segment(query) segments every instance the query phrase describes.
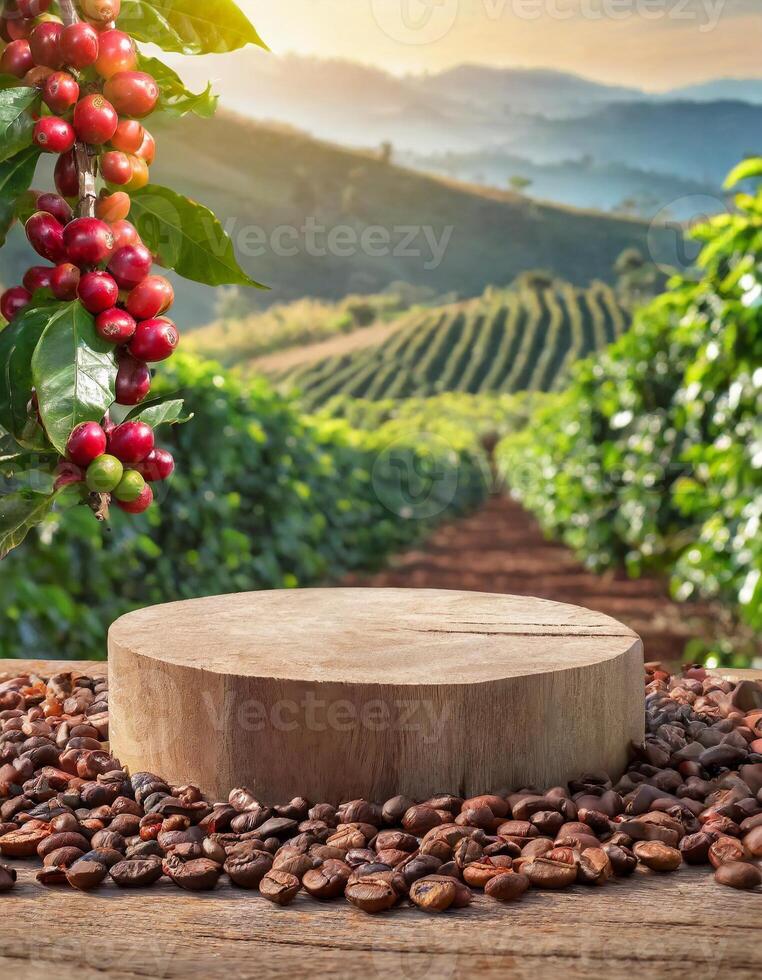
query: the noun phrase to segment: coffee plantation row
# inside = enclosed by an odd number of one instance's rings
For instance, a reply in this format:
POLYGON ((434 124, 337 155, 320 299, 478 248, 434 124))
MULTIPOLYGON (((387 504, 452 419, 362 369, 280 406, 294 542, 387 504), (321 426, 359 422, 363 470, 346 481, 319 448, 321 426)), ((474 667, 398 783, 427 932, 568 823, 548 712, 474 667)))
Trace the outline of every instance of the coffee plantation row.
MULTIPOLYGON (((760 223, 762 219, 762 191, 736 194, 737 213, 723 214, 694 232, 704 246, 696 278, 674 278, 667 292, 638 313, 633 328, 601 355, 576 365, 572 386, 539 408, 524 431, 507 436, 498 448, 499 467, 520 500, 538 516, 545 529, 561 538, 597 569, 623 561, 634 574, 650 568, 670 574, 675 597, 683 601, 700 596, 718 598, 756 629, 762 628, 762 298, 760 223)), ((729 176, 728 187, 762 178, 762 159, 747 159, 729 176)))
POLYGON ((373 400, 431 396, 448 390, 468 393, 548 391, 560 386, 570 364, 614 340, 627 329, 628 317, 611 288, 600 282, 582 290, 564 282, 541 288, 526 285, 503 290, 490 289, 480 298, 459 304, 416 311, 382 344, 320 360, 273 376, 274 382, 284 389, 299 389, 302 404, 312 410, 320 407, 337 395, 373 400))

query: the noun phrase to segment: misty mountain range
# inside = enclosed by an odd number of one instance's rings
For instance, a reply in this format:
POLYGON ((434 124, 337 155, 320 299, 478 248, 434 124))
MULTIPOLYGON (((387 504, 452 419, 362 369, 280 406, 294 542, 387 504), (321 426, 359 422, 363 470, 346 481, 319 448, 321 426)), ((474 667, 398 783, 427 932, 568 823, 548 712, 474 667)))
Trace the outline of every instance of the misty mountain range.
POLYGON ((532 181, 526 193, 576 206, 623 210, 649 217, 684 195, 717 195, 717 210, 723 206, 720 190, 724 176, 741 157, 759 151, 762 128, 762 79, 719 79, 658 94, 603 84, 573 74, 541 69, 519 69, 464 65, 436 74, 399 77, 376 68, 345 61, 316 59, 292 55, 278 57, 244 50, 218 64, 217 88, 222 94, 222 105, 253 118, 286 123, 318 137, 353 147, 372 147, 390 141, 398 162, 465 180, 478 180, 504 188, 512 176, 532 181))

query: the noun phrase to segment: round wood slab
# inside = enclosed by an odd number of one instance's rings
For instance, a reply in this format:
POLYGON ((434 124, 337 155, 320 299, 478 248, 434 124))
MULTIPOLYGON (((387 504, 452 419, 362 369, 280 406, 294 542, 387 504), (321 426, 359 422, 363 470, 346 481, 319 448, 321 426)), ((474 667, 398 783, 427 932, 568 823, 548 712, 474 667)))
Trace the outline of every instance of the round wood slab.
POLYGON ((265 802, 280 803, 297 796, 330 803, 361 797, 380 801, 400 792, 421 800, 438 791, 466 795, 533 785, 550 787, 586 771, 605 769, 615 777, 625 768, 630 740, 641 740, 644 732, 643 651, 638 635, 612 618, 580 607, 532 598, 471 592, 365 588, 269 591, 205 598, 146 608, 120 618, 109 631, 111 747, 130 771, 153 770, 176 784, 194 783, 219 800, 233 787, 246 785, 265 802))

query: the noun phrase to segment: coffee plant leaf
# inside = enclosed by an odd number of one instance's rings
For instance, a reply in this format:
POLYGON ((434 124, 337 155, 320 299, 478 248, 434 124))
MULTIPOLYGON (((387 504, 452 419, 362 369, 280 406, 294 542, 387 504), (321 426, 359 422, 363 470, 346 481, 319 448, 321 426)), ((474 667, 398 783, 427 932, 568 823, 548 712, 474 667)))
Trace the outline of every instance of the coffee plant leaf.
POLYGON ((30 109, 39 101, 39 91, 34 87, 17 87, 0 89, 0 161, 6 161, 31 145, 34 122, 30 109))
POLYGON ((723 185, 725 189, 730 189, 736 186, 744 180, 752 178, 758 178, 762 177, 762 157, 752 157, 744 160, 731 170, 726 179, 723 185))
POLYGON ((16 76, 4 74, 0 74, 0 90, 19 87, 19 80, 16 76))
POLYGON ((56 494, 25 489, 0 496, 0 560, 6 557, 9 552, 22 543, 31 529, 42 521, 50 511, 56 499, 56 494))
POLYGON ((137 406, 128 413, 125 420, 137 420, 142 421, 154 428, 162 424, 182 424, 193 418, 193 414, 183 414, 184 408, 184 403, 182 399, 165 400, 157 399, 150 403, 145 403, 137 406))
POLYGON ((215 114, 219 97, 213 94, 211 84, 201 93, 195 94, 188 90, 179 75, 171 68, 156 58, 139 55, 139 69, 148 73, 156 80, 160 90, 160 95, 157 109, 173 116, 182 116, 191 113, 203 118, 209 118, 215 114))
POLYGON ((0 380, 0 422, 18 439, 30 434, 29 426, 30 414, 28 406, 32 395, 33 384, 32 375, 32 357, 51 316, 52 306, 29 307, 16 317, 9 327, 0 334, 0 361, 2 373, 0 380))
POLYGON ((50 441, 59 452, 64 454, 68 437, 74 427, 85 421, 100 421, 114 400, 117 369, 113 346, 99 337, 94 326, 94 319, 78 301, 53 306, 47 310, 48 321, 32 357, 32 378, 37 394, 41 419, 50 441))
POLYGON ((40 152, 36 147, 30 147, 0 164, 0 247, 4 244, 8 231, 19 214, 18 206, 20 199, 24 197, 33 179, 40 152))
POLYGON ((225 285, 242 285, 266 289, 241 269, 235 256, 233 243, 214 214, 204 206, 160 185, 152 184, 132 194, 130 217, 145 244, 156 256, 159 264, 171 269, 187 279, 212 286, 225 285))
POLYGON ((157 45, 162 50, 192 55, 229 52, 250 44, 267 48, 251 23, 232 0, 150 0, 123 0, 118 25, 120 29, 132 35, 136 40, 157 45))

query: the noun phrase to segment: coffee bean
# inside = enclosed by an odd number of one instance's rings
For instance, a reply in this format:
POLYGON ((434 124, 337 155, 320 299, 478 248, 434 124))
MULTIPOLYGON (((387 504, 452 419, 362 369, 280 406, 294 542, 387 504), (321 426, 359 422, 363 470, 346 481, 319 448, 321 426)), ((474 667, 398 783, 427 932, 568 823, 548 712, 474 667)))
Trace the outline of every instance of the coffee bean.
POLYGON ((431 807, 424 805, 416 805, 408 809, 405 813, 402 819, 402 825, 406 831, 418 837, 424 836, 427 832, 441 824, 442 820, 437 811, 431 807))
POLYGON ((370 913, 375 913, 387 910, 397 903, 399 896, 392 884, 384 874, 372 874, 348 883, 345 890, 345 897, 352 904, 363 911, 370 913))
POLYGON ((273 857, 265 851, 257 851, 249 850, 241 853, 229 853, 223 867, 233 883, 239 887, 247 889, 254 889, 258 887, 265 874, 273 868, 273 857))
POLYGON ((507 873, 507 869, 499 867, 493 864, 489 858, 481 862, 474 862, 465 866, 462 871, 462 876, 465 883, 472 887, 479 888, 484 888, 489 880, 494 877, 501 874, 507 873))
POLYGON ((541 857, 530 859, 521 865, 521 872, 527 876, 532 886, 544 889, 562 889, 575 883, 577 879, 577 867, 573 864, 569 864, 559 861, 541 857))
POLYGON ((289 905, 296 897, 301 887, 300 879, 292 874, 280 869, 274 868, 266 873, 259 884, 259 892, 271 902, 283 906, 289 905))
POLYGON ((392 825, 396 825, 400 824, 406 812, 414 806, 414 801, 405 796, 396 796, 386 801, 382 808, 382 817, 385 823, 392 825))
POLYGON ((747 860, 750 856, 743 843, 735 837, 720 836, 710 845, 708 854, 710 863, 715 869, 725 863, 743 861, 747 860))
POLYGON ((530 880, 524 873, 511 871, 504 874, 496 875, 486 882, 484 889, 486 895, 500 902, 511 902, 521 900, 526 891, 530 888, 530 880))
POLYGON ((714 840, 714 836, 702 831, 686 836, 680 841, 679 848, 684 861, 688 864, 693 865, 705 864, 709 862, 709 850, 714 840))
POLYGON ((157 858, 145 858, 147 859, 128 860, 122 861, 112 866, 109 873, 116 885, 123 888, 143 887, 152 885, 161 878, 163 873, 161 860, 157 858))
POLYGON ((682 862, 680 851, 659 841, 639 841, 634 844, 633 852, 639 861, 651 870, 659 872, 671 872, 677 870, 682 862))
POLYGON ((214 862, 204 858, 200 858, 184 862, 174 855, 170 854, 164 860, 161 867, 164 874, 180 887, 187 890, 194 891, 210 890, 215 888, 221 873, 221 868, 214 862))
POLYGON ((409 896, 416 906, 428 912, 439 912, 444 911, 452 905, 457 893, 456 880, 448 878, 428 876, 414 882, 410 887, 409 896))
POLYGON ((613 875, 613 867, 608 854, 603 848, 589 848, 582 852, 578 860, 577 871, 578 881, 584 884, 593 885, 604 885, 613 875))
POLYGON ((715 880, 720 884, 742 890, 751 890, 762 884, 762 871, 753 864, 733 861, 729 861, 720 865, 715 872, 715 880))
POLYGON ((13 888, 17 880, 17 872, 12 868, 6 865, 0 864, 0 893, 7 892, 13 888))
POLYGON ((309 894, 318 899, 333 899, 343 894, 348 880, 352 870, 344 862, 328 859, 321 867, 307 871, 302 880, 302 885, 309 894))
POLYGON ((757 859, 762 858, 762 824, 754 826, 744 837, 743 842, 744 846, 750 855, 757 859))
POLYGON ((71 886, 79 890, 88 891, 98 887, 104 880, 108 872, 106 865, 95 861, 81 859, 66 870, 66 879, 71 886))
POLYGON ((637 859, 631 849, 620 845, 607 842, 602 845, 603 849, 608 856, 611 863, 614 875, 618 877, 626 877, 632 874, 635 870, 637 866, 637 859))

